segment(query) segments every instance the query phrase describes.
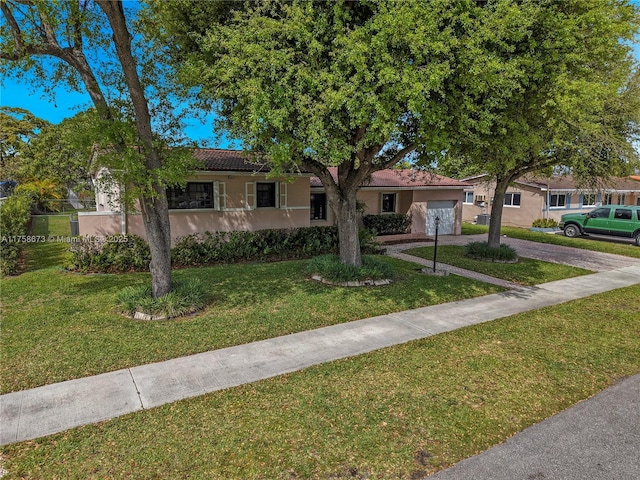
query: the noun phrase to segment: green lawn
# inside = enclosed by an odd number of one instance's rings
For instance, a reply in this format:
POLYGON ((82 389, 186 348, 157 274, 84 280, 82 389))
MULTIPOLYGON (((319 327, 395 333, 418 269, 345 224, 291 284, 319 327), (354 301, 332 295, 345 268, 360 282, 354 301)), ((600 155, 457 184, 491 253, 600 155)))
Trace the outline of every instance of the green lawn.
POLYGON ((66 265, 70 258, 68 252, 68 244, 65 240, 70 237, 70 215, 58 214, 60 215, 38 215, 32 217, 32 235, 46 238, 46 242, 40 242, 29 245, 29 248, 25 249, 25 270, 30 271, 46 268, 52 268, 66 265))
MULTIPOLYGON (((527 286, 539 284, 576 276, 594 273, 584 269, 526 258, 520 258, 518 263, 498 263, 475 260, 464 256, 464 246, 438 246, 437 257, 437 262, 455 266, 527 286)), ((404 251, 404 253, 431 260, 433 258, 434 246, 416 248, 404 251)))
POLYGON ((640 332, 638 328, 640 285, 471 327, 271 379, 183 401, 55 435, 1 448, 7 479, 32 478, 98 479, 113 478, 299 479, 341 478, 402 479, 418 478, 498 444, 519 431, 594 394, 620 378, 640 372, 640 332))
MULTIPOLYGON (((630 243, 618 243, 611 241, 595 239, 589 239, 588 237, 572 238, 568 238, 561 234, 551 234, 540 232, 535 232, 528 229, 515 227, 503 227, 501 229, 501 233, 509 237, 532 241, 540 243, 545 243, 572 247, 595 251, 621 255, 636 258, 640 258, 640 248, 630 243)), ((462 235, 468 235, 482 234, 488 232, 487 226, 464 223, 462 225, 462 235)))
POLYGON ((175 279, 198 278, 209 288, 213 302, 198 315, 180 320, 154 322, 134 321, 113 312, 116 294, 126 286, 149 282, 147 273, 112 275, 81 275, 50 268, 25 273, 17 277, 2 280, 2 334, 0 341, 3 359, 0 368, 3 393, 220 348, 354 320, 497 292, 501 288, 455 276, 437 278, 419 273, 416 265, 386 257, 381 258, 395 267, 397 274, 395 282, 388 286, 356 289, 326 286, 307 279, 304 260, 263 264, 242 264, 180 270, 174 272, 175 279))

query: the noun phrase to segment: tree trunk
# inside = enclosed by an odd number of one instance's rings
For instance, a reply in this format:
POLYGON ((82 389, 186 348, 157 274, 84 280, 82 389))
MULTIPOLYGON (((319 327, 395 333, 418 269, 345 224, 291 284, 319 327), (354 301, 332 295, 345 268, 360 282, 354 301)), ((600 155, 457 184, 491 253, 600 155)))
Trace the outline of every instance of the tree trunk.
POLYGON ((140 203, 142 211, 145 229, 150 249, 151 257, 151 261, 149 266, 152 280, 152 294, 154 298, 160 297, 168 293, 171 289, 171 252, 170 229, 168 211, 168 206, 166 195, 159 198, 140 198, 140 203))
POLYGON ((362 264, 357 217, 357 208, 356 195, 357 189, 345 195, 333 195, 329 194, 329 202, 336 218, 338 230, 339 241, 340 259, 341 263, 347 265, 360 267, 362 264))
POLYGON ((140 198, 146 234, 152 258, 150 266, 153 297, 160 297, 170 292, 171 288, 170 227, 166 192, 155 176, 154 171, 162 168, 162 162, 158 150, 153 144, 153 134, 151 126, 151 118, 143 86, 138 75, 136 62, 132 54, 131 37, 127 27, 122 3, 105 0, 97 0, 109 21, 113 32, 113 39, 118 57, 122 67, 129 94, 134 108, 136 129, 142 146, 145 159, 145 165, 151 177, 151 185, 155 193, 154 198, 140 198))
POLYGON ((488 239, 488 245, 492 248, 500 248, 501 229, 502 213, 503 213, 505 193, 511 181, 510 177, 503 178, 498 176, 496 179, 496 186, 491 212, 488 239))

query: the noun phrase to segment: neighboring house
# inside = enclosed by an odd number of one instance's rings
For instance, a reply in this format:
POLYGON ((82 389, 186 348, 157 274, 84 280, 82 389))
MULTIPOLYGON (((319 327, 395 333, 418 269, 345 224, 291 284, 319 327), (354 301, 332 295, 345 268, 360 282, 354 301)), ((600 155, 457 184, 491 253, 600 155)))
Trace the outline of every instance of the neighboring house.
MULTIPOLYGON (((334 224, 334 218, 328 206, 326 194, 319 180, 306 172, 299 172, 284 178, 268 178, 269 167, 249 163, 242 151, 212 149, 197 149, 194 154, 203 164, 203 170, 195 172, 190 176, 185 188, 168 188, 167 195, 169 203, 172 240, 194 233, 222 231, 292 228, 334 224)), ((408 213, 412 215, 411 233, 434 234, 434 220, 437 215, 441 218, 439 234, 459 234, 461 229, 463 189, 470 186, 463 182, 440 176, 407 170, 385 170, 374 173, 371 179, 361 189, 357 198, 366 205, 364 214, 408 213)), ((79 212, 79 234, 83 236, 101 236, 127 233, 145 236, 141 215, 136 212, 123 212, 118 203, 119 192, 101 190, 98 181, 96 192, 96 212, 79 212)), ((103 169, 97 173, 97 177, 104 176, 107 171, 103 169)))
MULTIPOLYGON (((531 227, 533 220, 545 218, 560 220, 561 215, 567 213, 586 212, 604 204, 627 205, 640 205, 640 183, 630 178, 612 178, 605 181, 600 188, 579 188, 571 176, 554 176, 547 178, 535 177, 518 179, 508 188, 504 203, 502 225, 524 227, 531 227)), ((472 186, 464 190, 463 221, 484 223, 490 213, 495 189, 495 182, 485 175, 461 179, 472 186)))

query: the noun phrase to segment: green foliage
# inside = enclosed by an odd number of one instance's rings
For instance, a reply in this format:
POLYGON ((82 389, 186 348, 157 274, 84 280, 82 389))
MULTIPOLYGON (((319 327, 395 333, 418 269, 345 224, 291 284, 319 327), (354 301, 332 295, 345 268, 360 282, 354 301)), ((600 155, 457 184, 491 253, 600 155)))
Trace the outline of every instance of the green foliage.
POLYGON ((17 179, 20 177, 19 172, 19 167, 26 149, 34 137, 36 137, 39 131, 50 124, 46 121, 35 116, 30 112, 24 109, 12 107, 0 106, 0 178, 5 179, 17 179))
POLYGON ((465 245, 464 254, 470 258, 496 262, 508 262, 517 261, 518 256, 515 250, 511 246, 503 244, 497 248, 488 246, 490 245, 486 242, 472 242, 465 245))
POLYGON ((16 273, 18 269, 20 256, 27 241, 23 237, 27 235, 31 211, 31 197, 16 192, 1 203, 0 208, 0 275, 10 275, 16 273))
POLYGON ((71 257, 70 269, 85 272, 117 273, 148 270, 151 259, 148 243, 141 238, 135 235, 109 237, 106 242, 99 239, 79 237, 76 242, 71 243, 70 248, 71 257))
POLYGON ((220 263, 232 263, 242 261, 271 260, 305 258, 320 253, 336 251, 338 244, 337 228, 333 227, 305 227, 294 229, 278 229, 260 230, 253 232, 243 231, 221 232, 207 232, 203 235, 195 234, 179 239, 172 250, 172 260, 175 266, 187 266, 206 265, 220 263))
POLYGON ((39 180, 33 180, 29 182, 20 184, 16 188, 16 193, 24 195, 30 198, 32 208, 34 213, 42 213, 59 211, 60 205, 55 201, 64 198, 63 190, 61 185, 56 179, 44 178, 39 180))
POLYGON ((537 219, 532 222, 532 227, 537 228, 557 228, 559 224, 557 220, 549 218, 540 218, 542 219, 537 219))
POLYGON ((341 282, 369 280, 389 279, 393 277, 393 271, 388 263, 382 261, 378 258, 374 256, 363 256, 362 261, 362 267, 357 267, 343 264, 338 256, 329 254, 315 257, 308 262, 307 271, 310 274, 318 274, 327 280, 334 282, 341 282))
POLYGON ((174 281, 171 292, 161 297, 153 298, 150 285, 130 286, 123 289, 116 298, 116 303, 120 311, 128 316, 132 316, 137 312, 161 317, 172 318, 188 315, 200 310, 206 303, 208 296, 208 292, 203 283, 195 277, 184 281, 174 281))
POLYGON ((411 221, 412 219, 410 214, 386 214, 384 215, 367 215, 363 216, 363 222, 366 229, 377 235, 384 235, 403 234, 407 232, 411 225, 411 221))
POLYGON ((103 125, 99 121, 95 108, 80 113, 57 124, 48 125, 41 129, 21 154, 18 170, 18 176, 23 181, 50 179, 54 179, 61 184, 76 191, 92 189, 91 176, 91 158, 93 145, 99 142, 105 142, 103 125))

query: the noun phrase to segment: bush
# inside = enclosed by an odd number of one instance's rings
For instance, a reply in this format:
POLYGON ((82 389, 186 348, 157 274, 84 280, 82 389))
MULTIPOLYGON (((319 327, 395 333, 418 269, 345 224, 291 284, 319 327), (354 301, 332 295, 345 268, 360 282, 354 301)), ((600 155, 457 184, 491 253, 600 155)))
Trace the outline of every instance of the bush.
POLYGON ((532 226, 532 227, 537 228, 558 228, 558 221, 548 218, 546 219, 537 219, 533 221, 532 226))
POLYGON ((317 274, 321 276, 325 279, 334 282, 343 282, 365 280, 370 280, 389 279, 394 275, 390 265, 375 256, 363 256, 361 267, 350 266, 341 263, 339 257, 336 255, 329 254, 316 257, 310 260, 307 267, 307 272, 312 275, 317 274))
POLYGON ((256 261, 307 258, 312 255, 337 251, 338 245, 337 227, 305 227, 307 228, 261 230, 253 232, 242 231, 206 233, 203 235, 195 234, 180 238, 172 250, 172 260, 175 265, 182 266, 191 266, 206 265, 218 263, 231 263, 241 261, 256 261))
POLYGON ((14 194, 6 199, 0 206, 0 275, 10 275, 16 273, 19 265, 19 261, 23 248, 26 243, 21 237, 27 236, 31 207, 31 199, 28 195, 14 194))
POLYGON ((109 237, 109 241, 101 241, 93 238, 87 239, 80 238, 70 245, 71 261, 70 269, 85 272, 116 273, 148 270, 151 259, 149 247, 146 241, 135 235, 109 237))
POLYGON ((190 314, 200 310, 207 302, 207 289, 198 279, 191 279, 186 281, 178 281, 173 283, 171 292, 161 297, 153 298, 151 286, 132 286, 124 288, 117 296, 116 303, 120 312, 132 317, 137 312, 162 317, 173 318, 190 314))
MULTIPOLYGON (((261 230, 253 232, 243 231, 219 232, 189 235, 178 239, 171 252, 173 265, 179 267, 187 267, 246 261, 266 261, 307 258, 324 253, 334 253, 339 250, 337 227, 305 227, 307 228, 261 230)), ((85 272, 115 273, 147 270, 150 262, 150 252, 147 242, 134 235, 110 237, 110 242, 80 241, 71 244, 70 249, 72 256, 70 269, 85 272)), ((379 250, 373 236, 365 231, 360 231, 361 248, 363 252, 375 253, 379 250)))
POLYGON ((491 247, 490 248, 487 242, 471 242, 465 246, 464 252, 465 256, 476 259, 497 262, 512 262, 517 261, 518 257, 516 251, 508 245, 502 244, 497 248, 491 247))
POLYGON ((386 214, 384 215, 365 215, 363 218, 364 225, 367 230, 379 236, 387 235, 402 234, 407 233, 411 225, 412 220, 411 215, 405 214, 386 214))

